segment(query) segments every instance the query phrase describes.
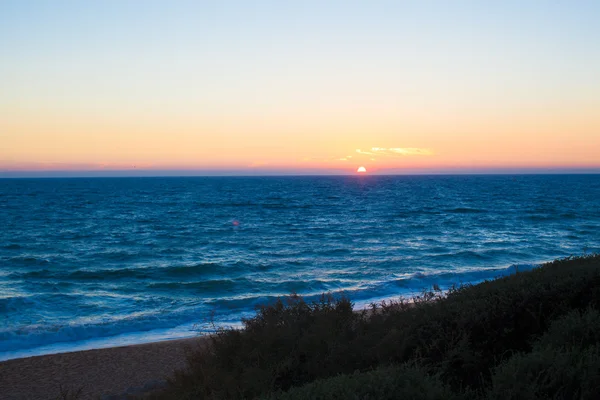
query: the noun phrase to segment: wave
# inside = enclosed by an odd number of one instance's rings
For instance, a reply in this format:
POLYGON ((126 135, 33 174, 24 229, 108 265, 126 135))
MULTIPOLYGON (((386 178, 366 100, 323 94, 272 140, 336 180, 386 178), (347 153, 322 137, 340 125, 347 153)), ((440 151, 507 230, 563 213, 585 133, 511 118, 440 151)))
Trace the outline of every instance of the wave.
POLYGON ((353 250, 346 247, 338 247, 330 248, 325 247, 318 249, 313 249, 303 250, 297 253, 298 255, 302 256, 306 256, 310 255, 314 256, 323 255, 345 255, 353 253, 353 250))
POLYGON ((220 279, 186 282, 166 282, 152 283, 147 285, 147 289, 171 292, 173 290, 202 294, 201 295, 206 298, 212 294, 235 293, 241 294, 248 293, 261 293, 282 295, 286 295, 290 293, 321 293, 333 290, 338 290, 348 282, 337 279, 331 280, 326 280, 314 279, 305 281, 293 280, 267 280, 261 279, 255 280, 241 277, 233 279, 220 279))
MULTIPOLYGON (((1 352, 9 353, 65 342, 75 342, 108 337, 130 333, 146 332, 154 330, 172 328, 180 325, 206 321, 213 315, 216 322, 238 320, 244 315, 248 316, 258 306, 272 303, 281 297, 295 291, 309 301, 318 300, 323 293, 328 291, 338 295, 346 295, 357 305, 364 305, 371 301, 414 295, 437 284, 443 291, 454 285, 480 282, 536 268, 539 264, 515 264, 505 268, 465 269, 457 271, 417 272, 400 276, 390 276, 390 279, 368 282, 359 286, 343 287, 348 281, 313 281, 305 282, 291 281, 269 282, 254 282, 255 285, 262 285, 267 294, 245 295, 230 298, 206 299, 203 304, 177 310, 158 310, 122 317, 86 323, 35 325, 16 327, 7 327, 0 330, 0 358, 4 357, 1 352)), ((212 285, 234 285, 234 280, 215 280, 211 281, 186 283, 172 282, 152 284, 153 287, 171 290, 178 288, 210 288, 212 285)), ((25 297, 0 298, 0 311, 16 311, 21 307, 30 307, 33 300, 25 297)), ((224 291, 222 286, 218 292, 224 291)))
MULTIPOLYGON (((197 202, 196 206, 204 208, 212 209, 233 208, 248 208, 281 209, 309 209, 315 207, 311 204, 296 204, 285 202, 278 203, 276 202, 233 202, 227 203, 197 202)), ((270 200, 276 200, 275 198, 270 200)))
POLYGON ((2 246, 3 249, 10 250, 18 250, 24 248, 21 245, 17 244, 10 244, 2 246))
POLYGON ((220 279, 189 282, 161 282, 148 284, 147 288, 151 289, 166 290, 170 291, 174 289, 181 290, 192 290, 200 292, 204 295, 209 294, 213 292, 217 293, 221 293, 224 291, 231 291, 242 285, 246 286, 252 282, 247 279, 243 278, 238 280, 228 279, 220 279))
POLYGON ((4 317, 9 314, 24 315, 27 313, 31 313, 31 310, 35 310, 39 312, 44 309, 55 307, 60 304, 66 302, 74 302, 86 296, 83 296, 78 294, 60 293, 40 293, 28 296, 26 295, 20 295, 0 298, 0 317, 4 317))
POLYGON ((447 209, 443 212, 450 213, 464 214, 479 213, 485 213, 488 211, 481 209, 466 207, 456 207, 458 208, 447 209))
MULTIPOLYGON (((429 254, 432 260, 449 260, 447 261, 457 260, 463 264, 468 264, 469 262, 486 261, 509 259, 517 259, 528 255, 515 249, 489 248, 488 249, 472 250, 466 250, 436 254, 429 254)), ((440 248, 441 251, 448 251, 449 249, 440 248)))
POLYGON ((256 265, 241 261, 233 263, 223 264, 210 262, 204 263, 196 263, 188 265, 163 266, 159 267, 144 267, 83 269, 71 272, 62 270, 51 270, 46 268, 39 270, 24 272, 14 272, 8 276, 12 278, 25 279, 50 279, 74 281, 83 281, 131 279, 140 279, 151 278, 155 279, 168 278, 181 278, 222 273, 226 271, 229 273, 237 271, 248 271, 256 268, 256 265))
POLYGON ((18 312, 24 309, 35 305, 35 301, 27 296, 16 296, 10 297, 0 298, 0 314, 7 314, 11 312, 18 312))
POLYGON ((13 278, 36 279, 50 279, 73 280, 83 281, 90 280, 115 279, 124 278, 143 278, 151 276, 149 272, 146 268, 125 268, 121 269, 106 269, 84 270, 79 270, 72 272, 57 270, 57 271, 46 269, 37 270, 28 272, 17 272, 10 275, 13 278))
POLYGON ((541 264, 513 264, 508 267, 502 268, 471 268, 467 269, 424 272, 416 272, 393 279, 371 283, 359 288, 344 291, 349 298, 360 304, 365 304, 371 301, 376 301, 384 299, 403 297, 408 298, 421 293, 426 290, 430 290, 435 285, 439 286, 441 290, 445 291, 451 288, 465 284, 473 284, 488 280, 504 277, 519 272, 531 270, 539 266, 541 264))
MULTIPOLYGON (((314 287, 305 292, 297 292, 309 301, 318 299, 322 293, 328 292, 347 295, 351 300, 363 302, 370 299, 381 299, 399 297, 410 297, 425 290, 430 290, 434 284, 439 286, 443 291, 458 285, 477 283, 510 275, 519 272, 530 271, 541 264, 514 264, 504 268, 473 268, 456 271, 420 272, 411 273, 398 278, 379 281, 372 281, 358 286, 335 290, 319 290, 314 287)), ((283 291, 278 295, 268 295, 242 296, 230 299, 216 299, 207 303, 215 307, 231 310, 242 309, 272 302, 278 298, 291 293, 283 291)))
POLYGON ((563 213, 559 213, 555 211, 550 212, 538 212, 524 215, 523 218, 526 220, 534 222, 539 222, 562 221, 567 221, 570 223, 574 220, 581 218, 577 213, 569 212, 563 213))
POLYGON ((0 329, 0 358, 2 358, 2 352, 12 352, 60 343, 69 342, 75 342, 93 339, 109 337, 127 333, 135 333, 176 326, 196 318, 207 318, 201 313, 188 312, 148 313, 140 315, 118 318, 92 323, 84 323, 41 325, 32 325, 23 327, 0 329))
POLYGON ((31 256, 23 255, 25 256, 20 256, 8 258, 7 261, 12 264, 27 266, 33 266, 46 265, 50 264, 50 260, 41 257, 31 256))

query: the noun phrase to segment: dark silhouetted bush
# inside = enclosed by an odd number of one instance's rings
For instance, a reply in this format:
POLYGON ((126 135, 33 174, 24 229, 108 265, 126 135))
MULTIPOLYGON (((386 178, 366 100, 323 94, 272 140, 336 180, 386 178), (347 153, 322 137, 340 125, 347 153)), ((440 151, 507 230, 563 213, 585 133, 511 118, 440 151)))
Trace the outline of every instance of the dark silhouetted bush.
POLYGON ((554 321, 546 333, 534 344, 532 352, 515 354, 507 361, 497 367, 492 378, 492 388, 488 394, 488 399, 532 399, 600 399, 600 324, 600 313, 592 308, 584 312, 574 311, 554 321))
POLYGON ((492 379, 492 387, 489 391, 488 400, 534 400, 557 399, 587 399, 592 400, 600 398, 600 346, 591 346, 586 348, 564 349, 549 347, 542 349, 537 349, 529 353, 515 355, 497 369, 492 379))
MULTIPOLYGON (((575 368, 587 383, 581 383, 587 392, 594 392, 593 373, 581 371, 595 368, 596 354, 592 345, 597 343, 596 330, 598 314, 589 308, 600 309, 600 254, 553 261, 533 270, 486 282, 452 289, 442 298, 434 291, 426 293, 411 303, 402 300, 374 305, 370 311, 353 312, 350 300, 324 296, 319 302, 308 303, 295 295, 259 309, 255 317, 244 321, 244 330, 221 329, 212 339, 210 350, 190 356, 188 369, 177 374, 160 398, 195 399, 232 399, 253 398, 286 391, 319 380, 319 385, 334 385, 347 379, 378 379, 366 372, 382 367, 409 363, 437 379, 455 393, 475 393, 483 399, 494 381, 493 394, 510 385, 510 373, 517 370, 526 374, 552 361, 567 368, 575 368), (575 365, 572 350, 586 360, 585 364, 575 365), (574 351, 565 346, 557 350, 558 343, 572 343, 574 351), (355 375, 356 370, 367 373, 355 375)), ((540 390, 558 390, 552 382, 565 382, 564 395, 574 390, 566 368, 540 383, 540 390)))
POLYGON ((560 349, 580 348, 594 345, 600 342, 600 312, 593 308, 589 308, 584 311, 575 310, 556 320, 551 324, 549 328, 534 345, 534 349, 540 350, 549 347, 560 349))
POLYGON ((248 398, 280 389, 285 389, 335 374, 340 370, 340 364, 346 366, 343 370, 353 370, 361 366, 359 353, 352 349, 356 334, 354 328, 358 315, 353 312, 351 303, 346 299, 335 300, 330 296, 323 296, 318 302, 308 303, 296 295, 278 301, 273 305, 261 307, 254 318, 244 320, 244 330, 222 329, 213 337, 210 351, 192 355, 189 360, 190 372, 178 374, 172 384, 173 391, 180 398, 192 398, 196 396, 212 398, 248 398))
POLYGON ((345 400, 406 399, 433 400, 442 399, 449 400, 463 398, 456 395, 448 388, 443 383, 438 377, 428 375, 423 369, 405 366, 379 368, 373 371, 342 375, 309 383, 301 387, 292 389, 285 393, 274 394, 263 399, 268 400, 345 400))

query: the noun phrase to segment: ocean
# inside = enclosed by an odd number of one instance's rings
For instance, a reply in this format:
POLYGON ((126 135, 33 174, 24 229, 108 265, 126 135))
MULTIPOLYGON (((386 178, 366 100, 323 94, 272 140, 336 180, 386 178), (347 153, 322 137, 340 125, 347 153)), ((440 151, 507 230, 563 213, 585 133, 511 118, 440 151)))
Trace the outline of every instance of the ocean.
POLYGON ((251 316, 255 307, 293 292, 315 300, 323 291, 347 295, 359 309, 374 301, 417 294, 437 283, 443 290, 455 285, 478 282, 527 269, 556 258, 600 251, 600 175, 476 175, 464 176, 215 177, 23 179, 0 179, 0 360, 35 355, 187 337, 210 331, 216 326, 239 326, 241 318, 251 316))

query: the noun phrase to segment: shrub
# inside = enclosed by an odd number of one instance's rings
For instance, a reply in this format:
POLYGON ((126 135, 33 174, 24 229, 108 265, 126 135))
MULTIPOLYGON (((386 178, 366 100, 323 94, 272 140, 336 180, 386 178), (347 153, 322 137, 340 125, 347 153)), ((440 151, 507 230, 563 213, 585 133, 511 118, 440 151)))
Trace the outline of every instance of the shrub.
POLYGON ((569 349, 585 347, 600 343, 600 314, 595 308, 589 308, 583 312, 578 310, 571 312, 553 322, 548 329, 534 345, 534 349, 543 349, 549 347, 558 349, 563 348, 569 349))
MULTIPOLYGON (((445 297, 425 295, 412 304, 402 300, 375 305, 369 312, 354 313, 350 300, 324 296, 319 302, 307 303, 298 296, 292 296, 259 309, 255 317, 243 321, 244 330, 221 329, 213 338, 209 351, 190 355, 188 369, 177 374, 161 398, 191 399, 216 398, 223 399, 252 398, 301 386, 314 381, 390 365, 417 364, 427 373, 437 376, 458 394, 467 389, 483 394, 490 384, 492 371, 496 371, 493 389, 509 386, 507 377, 515 368, 521 372, 537 371, 535 365, 547 365, 553 358, 566 369, 539 387, 555 388, 553 381, 570 384, 567 368, 575 368, 580 372, 587 368, 595 368, 596 350, 581 350, 587 364, 578 365, 567 347, 559 350, 554 348, 559 343, 592 344, 597 342, 596 328, 586 328, 586 324, 595 327, 599 325, 596 311, 580 312, 590 307, 600 309, 600 254, 554 261, 536 269, 476 285, 468 285, 450 290, 445 297), (540 338, 532 358, 526 358, 536 338, 540 338), (510 366, 494 369, 513 355, 510 366), (547 336, 542 336, 553 322, 564 315, 568 315, 554 324, 547 336), (551 351, 543 347, 554 343, 551 351)), ((594 391, 591 385, 585 390, 594 391)))
POLYGON ((492 378, 492 388, 487 395, 489 400, 502 400, 583 399, 600 399, 600 346, 590 346, 585 348, 562 349, 551 347, 537 349, 527 354, 516 354, 498 368, 492 378))
POLYGON ((492 388, 487 396, 491 399, 600 399, 600 313, 594 309, 589 309, 584 312, 573 311, 553 322, 546 333, 533 345, 533 352, 515 355, 495 369, 495 373, 492 378, 492 388))
POLYGON ((530 351, 533 338, 542 334, 553 320, 572 310, 580 310, 590 306, 598 307, 600 299, 600 256, 594 255, 555 261, 536 269, 476 285, 469 285, 451 290, 445 298, 422 303, 412 309, 398 312, 393 307, 383 311, 378 317, 364 322, 365 337, 361 345, 373 344, 367 351, 374 351, 377 355, 377 363, 393 362, 400 363, 417 359, 442 373, 444 378, 457 387, 470 386, 475 388, 485 386, 493 366, 514 352, 530 351))
POLYGON ((294 388, 287 392, 274 394, 265 398, 265 400, 361 400, 412 399, 416 400, 459 399, 441 381, 438 376, 430 376, 422 369, 404 365, 379 368, 373 371, 341 375, 334 377, 315 381, 298 388, 294 388))
POLYGON ((361 315, 354 314, 351 302, 344 298, 335 300, 330 296, 323 295, 319 302, 307 303, 298 296, 281 299, 271 306, 261 307, 254 318, 243 320, 244 330, 222 329, 213 338, 210 351, 192 355, 188 361, 190 370, 177 374, 171 385, 171 391, 178 398, 251 398, 260 394, 300 385, 318 378, 337 374, 342 365, 344 370, 354 371, 358 353, 352 349, 355 333, 353 327, 361 315))

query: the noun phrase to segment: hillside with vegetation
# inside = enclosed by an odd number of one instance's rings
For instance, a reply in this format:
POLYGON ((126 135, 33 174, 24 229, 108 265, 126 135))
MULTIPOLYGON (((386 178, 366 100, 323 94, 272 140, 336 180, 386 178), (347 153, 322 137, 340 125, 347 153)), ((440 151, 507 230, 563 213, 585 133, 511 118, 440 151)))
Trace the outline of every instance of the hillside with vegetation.
POLYGON ((150 397, 160 399, 370 399, 600 399, 600 255, 586 255, 553 261, 535 269, 486 282, 454 288, 443 295, 433 290, 413 299, 382 303, 362 312, 354 312, 350 300, 324 295, 319 302, 310 303, 295 295, 259 309, 255 317, 245 320, 243 330, 223 329, 212 337, 210 349, 190 355, 187 369, 176 374, 163 391, 150 397))

